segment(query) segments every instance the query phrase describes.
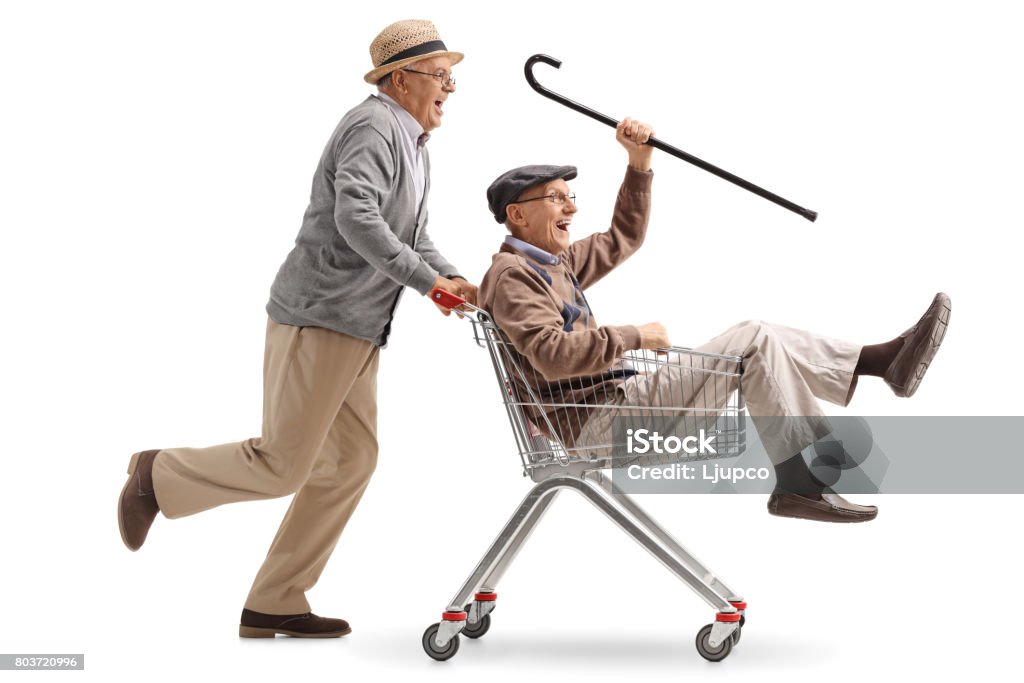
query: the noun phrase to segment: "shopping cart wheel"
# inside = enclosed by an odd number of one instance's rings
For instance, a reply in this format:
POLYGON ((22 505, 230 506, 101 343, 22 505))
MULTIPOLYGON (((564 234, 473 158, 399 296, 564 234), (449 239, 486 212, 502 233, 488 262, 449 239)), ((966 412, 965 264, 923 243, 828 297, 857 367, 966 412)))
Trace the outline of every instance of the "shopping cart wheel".
POLYGON ((710 636, 713 626, 712 624, 708 624, 699 631, 696 638, 696 646, 700 655, 709 661, 716 662, 723 660, 730 654, 733 645, 733 641, 731 637, 726 639, 716 648, 712 648, 709 643, 710 636))
MULTIPOLYGON (((471 624, 468 620, 460 634, 473 639, 479 638, 486 634, 490 626, 490 614, 487 614, 477 621, 476 624, 471 624)), ((466 605, 464 609, 467 613, 470 611, 471 603, 466 605)))
POLYGON ((439 648, 435 641, 435 637, 439 629, 440 623, 435 623, 428 627, 424 633, 422 639, 422 644, 425 651, 430 657, 438 661, 446 661, 452 657, 458 652, 459 646, 459 636, 455 635, 444 648, 439 648))

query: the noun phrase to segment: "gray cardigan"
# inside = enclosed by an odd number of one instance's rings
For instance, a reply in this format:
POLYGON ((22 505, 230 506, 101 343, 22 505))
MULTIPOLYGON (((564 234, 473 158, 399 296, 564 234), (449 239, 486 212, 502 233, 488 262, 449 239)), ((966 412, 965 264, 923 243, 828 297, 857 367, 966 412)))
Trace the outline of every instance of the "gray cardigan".
POLYGON ((267 312, 276 323, 324 327, 385 346, 394 312, 406 285, 426 295, 439 273, 453 277, 458 271, 436 250, 426 231, 430 170, 429 157, 423 148, 426 181, 422 205, 416 208, 414 180, 400 137, 405 134, 387 105, 372 95, 345 115, 327 144, 313 179, 310 201, 293 248, 282 264, 271 288, 267 312))

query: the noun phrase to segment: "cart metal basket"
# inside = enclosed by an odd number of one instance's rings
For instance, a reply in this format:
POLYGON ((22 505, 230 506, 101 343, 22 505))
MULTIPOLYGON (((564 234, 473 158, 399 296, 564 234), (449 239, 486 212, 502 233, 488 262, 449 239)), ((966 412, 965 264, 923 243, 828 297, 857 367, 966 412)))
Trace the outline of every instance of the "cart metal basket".
POLYGON ((521 459, 523 473, 535 483, 442 614, 442 620, 428 627, 421 639, 425 652, 441 662, 457 654, 460 635, 478 639, 488 631, 499 581, 561 490, 570 489, 582 495, 716 610, 715 621, 701 628, 695 641, 699 654, 711 661, 722 661, 739 641, 746 608, 744 600, 643 511, 632 498, 614 489, 607 469, 632 464, 646 465, 742 455, 745 445, 745 415, 741 389, 742 358, 704 353, 681 347, 629 353, 605 373, 585 378, 549 380, 533 373, 485 310, 466 304, 461 315, 472 322, 476 344, 488 351, 521 459), (623 431, 615 424, 671 424, 674 434, 712 433, 716 446, 713 453, 628 455, 623 431))

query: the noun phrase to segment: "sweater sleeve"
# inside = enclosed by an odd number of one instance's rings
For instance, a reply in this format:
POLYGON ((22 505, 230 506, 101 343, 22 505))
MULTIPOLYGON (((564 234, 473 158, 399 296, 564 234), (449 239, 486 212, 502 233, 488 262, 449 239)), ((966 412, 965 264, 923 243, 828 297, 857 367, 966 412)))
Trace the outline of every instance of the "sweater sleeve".
POLYGON ((576 275, 583 289, 595 283, 630 256, 642 245, 648 224, 653 173, 640 171, 628 167, 618 193, 609 230, 574 242, 565 253, 569 267, 576 275))
POLYGON ((428 292, 438 273, 416 250, 401 241, 381 215, 380 207, 393 187, 397 169, 392 150, 382 135, 368 124, 352 128, 341 141, 337 154, 334 184, 336 196, 334 214, 336 227, 351 248, 377 269, 399 284, 409 286, 424 294, 428 292))
POLYGON ((491 308, 495 322, 515 347, 547 381, 556 381, 567 378, 597 374, 609 369, 624 351, 640 348, 640 335, 636 326, 604 326, 594 329, 567 331, 563 329, 564 322, 559 309, 550 296, 547 286, 532 273, 516 268, 508 268, 499 275, 494 285, 496 294, 491 308))

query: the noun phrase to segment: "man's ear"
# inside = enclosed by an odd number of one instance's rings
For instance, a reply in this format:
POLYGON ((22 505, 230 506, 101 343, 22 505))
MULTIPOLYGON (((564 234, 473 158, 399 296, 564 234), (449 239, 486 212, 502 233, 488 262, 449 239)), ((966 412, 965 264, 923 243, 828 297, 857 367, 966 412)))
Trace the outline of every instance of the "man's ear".
POLYGON ((526 221, 524 212, 519 204, 509 204, 506 208, 506 225, 510 227, 510 231, 512 226, 520 228, 526 227, 526 221))
POLYGON ((394 89, 400 93, 405 94, 408 90, 405 72, 400 68, 391 72, 391 80, 394 89))

